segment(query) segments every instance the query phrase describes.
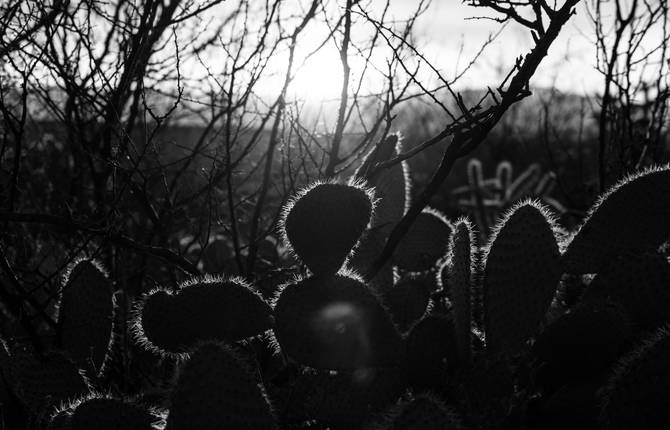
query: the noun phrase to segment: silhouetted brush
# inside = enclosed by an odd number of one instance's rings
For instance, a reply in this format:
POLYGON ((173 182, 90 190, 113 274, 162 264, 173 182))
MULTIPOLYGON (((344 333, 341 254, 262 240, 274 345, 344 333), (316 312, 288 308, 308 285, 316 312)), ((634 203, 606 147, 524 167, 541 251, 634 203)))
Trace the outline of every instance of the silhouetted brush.
POLYGON ((288 284, 282 288, 276 301, 274 314, 276 321, 275 334, 283 351, 298 362, 318 369, 355 369, 363 367, 396 365, 401 361, 402 341, 387 312, 376 295, 360 280, 349 276, 334 275, 330 276, 311 277, 288 284))
POLYGON ((231 241, 223 236, 217 236, 207 244, 202 254, 203 269, 205 273, 214 274, 222 274, 227 269, 229 264, 234 260, 234 252, 231 241))
POLYGON ((309 269, 316 275, 326 275, 336 273, 360 238, 371 218, 373 207, 372 191, 355 182, 348 185, 332 183, 317 183, 300 192, 284 207, 281 223, 281 229, 286 242, 309 269))
POLYGON ((96 373, 100 370, 106 355, 111 338, 113 321, 113 292, 111 283, 98 262, 91 260, 79 260, 69 271, 64 281, 58 313, 57 337, 60 347, 70 355, 78 365, 85 369, 91 369, 96 373))
POLYGON ((575 274, 588 273, 597 273, 607 265, 614 258, 619 255, 654 251, 670 237, 670 166, 651 168, 629 176, 620 181, 601 196, 589 212, 587 219, 574 237, 563 256, 564 267, 567 272, 575 274))
POLYGON ((236 341, 257 335, 269 329, 272 325, 271 308, 252 287, 240 278, 227 278, 207 276, 203 278, 195 278, 182 284, 175 293, 160 289, 150 292, 137 307, 135 321, 136 338, 149 348, 161 353, 176 354, 186 352, 199 341, 207 340, 236 341))
POLYGON ((536 331, 550 304, 560 277, 560 256, 553 230, 553 221, 547 210, 537 202, 527 201, 519 204, 506 214, 495 229, 485 260, 484 279, 484 315, 487 349, 494 351, 516 352, 531 335, 536 331))
POLYGON ((236 429, 259 430, 277 429, 276 421, 269 401, 262 386, 247 363, 230 347, 217 343, 207 342, 198 346, 183 365, 176 385, 171 395, 171 405, 167 419, 166 430, 188 430, 192 429, 207 430, 236 429))

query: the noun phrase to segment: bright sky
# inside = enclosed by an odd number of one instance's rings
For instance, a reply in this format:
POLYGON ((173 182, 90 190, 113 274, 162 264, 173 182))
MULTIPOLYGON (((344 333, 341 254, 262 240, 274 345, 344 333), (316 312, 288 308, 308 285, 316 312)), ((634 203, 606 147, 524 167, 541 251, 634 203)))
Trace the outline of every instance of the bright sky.
MULTIPOLYGON (((490 36, 503 29, 496 40, 488 46, 476 63, 455 85, 456 89, 498 87, 513 65, 518 56, 526 55, 533 46, 530 30, 510 20, 505 26, 490 19, 468 19, 488 13, 490 17, 494 13, 486 8, 476 8, 463 4, 463 0, 433 0, 427 13, 421 15, 415 25, 414 45, 447 79, 452 78, 470 62, 490 36)), ((576 13, 569 21, 531 81, 531 86, 544 88, 555 87, 562 91, 577 94, 593 94, 602 90, 603 80, 596 68, 595 29, 586 9, 587 2, 593 5, 593 0, 581 0, 576 13)), ((342 79, 342 71, 338 49, 332 39, 318 49, 331 32, 320 11, 315 20, 311 20, 299 38, 294 71, 295 77, 289 89, 289 98, 318 103, 339 98, 342 79), (317 53, 304 62, 305 56, 316 49, 317 53)), ((259 82, 256 89, 262 97, 276 98, 283 82, 283 72, 288 62, 288 50, 285 45, 273 55, 266 70, 273 71, 259 82)), ((288 17, 284 31, 290 32, 312 0, 292 0, 284 3, 282 18, 288 17)), ((420 4, 419 0, 392 0, 386 23, 393 19, 404 22, 420 4)), ((368 41, 374 27, 361 16, 354 14, 355 24, 352 31, 352 39, 358 39, 358 46, 368 41)), ((377 91, 387 82, 380 72, 368 71, 369 80, 362 85, 362 94, 377 91)), ((363 68, 364 62, 362 56, 355 53, 349 56, 352 75, 349 88, 352 92, 357 84, 357 76, 363 68)), ((425 66, 418 74, 418 79, 428 88, 434 88, 440 84, 433 72, 425 66)), ((330 21, 341 13, 344 0, 323 0, 330 21)), ((364 7, 373 17, 378 18, 386 0, 362 0, 364 7)), ((371 62, 383 67, 392 55, 390 49, 383 47, 375 51, 371 62)), ((220 67, 221 52, 214 48, 206 59, 215 72, 220 67)), ((188 74, 197 77, 192 80, 200 86, 200 76, 206 77, 205 68, 195 65, 201 69, 188 74)), ((604 13, 612 15, 612 2, 604 1, 604 13)), ((645 39, 645 44, 657 46, 652 34, 645 39)), ((224 2, 220 16, 226 16, 225 6, 233 6, 234 2, 224 2)), ((654 75, 654 68, 646 68, 642 73, 654 75)), ((218 15, 212 11, 209 18, 216 22, 218 15)), ((406 76, 399 76, 395 83, 399 86, 406 76)), ((336 34, 337 43, 341 43, 341 34, 336 34)), ((623 5, 628 5, 631 0, 621 0, 623 5)), ((249 4, 260 5, 265 3, 250 2, 249 4)), ((239 31, 236 26, 229 31, 239 31)))
MULTIPOLYGON (((483 14, 484 10, 462 4, 461 0, 434 0, 428 12, 421 17, 415 26, 418 46, 424 56, 448 78, 468 64, 489 36, 499 30, 502 25, 491 20, 468 20, 467 18, 483 14)), ((579 9, 555 45, 532 81, 532 85, 543 87, 555 86, 563 91, 577 93, 594 92, 600 88, 601 80, 594 67, 595 49, 589 39, 592 35, 592 27, 584 9, 579 9)), ((510 69, 518 55, 526 54, 532 48, 532 40, 529 31, 514 23, 509 23, 495 41, 490 45, 474 67, 459 81, 458 88, 472 87, 481 88, 488 86, 497 87, 503 77, 510 69)), ((341 68, 337 50, 334 46, 327 46, 318 55, 310 59, 297 75, 290 93, 302 99, 333 99, 338 97, 341 80, 341 68)), ((418 5, 418 0, 392 0, 388 17, 407 18, 418 5)), ((362 65, 352 60, 352 72, 356 71, 362 65)), ((372 0, 373 4, 383 4, 385 0, 372 0)), ((430 80, 427 74, 424 78, 430 80)))
MULTIPOLYGON (((485 40, 500 29, 500 24, 490 20, 470 20, 466 18, 481 15, 484 10, 462 4, 460 0, 433 1, 432 8, 433 12, 422 17, 421 25, 417 27, 426 51, 440 64, 448 70, 458 56, 460 45, 464 43, 464 58, 461 62, 466 61, 474 55, 485 40)), ((592 91, 599 88, 601 80, 594 68, 595 48, 592 43, 592 27, 585 10, 582 6, 572 18, 552 48, 532 82, 536 86, 551 86, 555 84, 561 90, 575 92, 592 91)), ((498 38, 487 50, 488 54, 483 56, 475 69, 462 84, 469 86, 494 85, 500 80, 499 70, 509 71, 517 55, 528 53, 532 46, 532 39, 529 31, 514 23, 510 23, 502 32, 498 38)), ((398 8, 408 8, 413 1, 397 1, 398 8)))

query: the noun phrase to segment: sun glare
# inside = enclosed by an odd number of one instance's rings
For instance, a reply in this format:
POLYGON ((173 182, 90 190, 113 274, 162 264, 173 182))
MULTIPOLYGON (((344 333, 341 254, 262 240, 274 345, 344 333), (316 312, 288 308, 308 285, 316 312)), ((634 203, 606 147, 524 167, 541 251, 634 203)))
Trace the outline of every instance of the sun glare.
POLYGON ((338 99, 340 96, 343 77, 342 68, 339 56, 336 50, 330 50, 322 49, 309 58, 298 70, 290 87, 290 96, 309 103, 320 103, 338 99))

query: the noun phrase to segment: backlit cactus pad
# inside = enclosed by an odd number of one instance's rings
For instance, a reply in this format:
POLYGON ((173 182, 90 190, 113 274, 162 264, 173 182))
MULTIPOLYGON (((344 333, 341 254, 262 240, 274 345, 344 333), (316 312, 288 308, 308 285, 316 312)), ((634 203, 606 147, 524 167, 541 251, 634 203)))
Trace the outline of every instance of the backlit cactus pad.
POLYGON ((260 334, 272 326, 271 309, 258 293, 240 278, 224 278, 207 276, 203 278, 196 278, 181 285, 175 294, 163 289, 155 290, 147 295, 139 305, 136 318, 136 333, 139 340, 151 349, 167 353, 182 353, 187 351, 198 341, 206 340, 235 341, 260 334))
POLYGON ((373 207, 372 192, 355 182, 348 185, 333 183, 317 183, 300 192, 284 209, 281 226, 285 240, 297 255, 314 274, 332 274, 338 271, 357 242, 371 219, 373 207))

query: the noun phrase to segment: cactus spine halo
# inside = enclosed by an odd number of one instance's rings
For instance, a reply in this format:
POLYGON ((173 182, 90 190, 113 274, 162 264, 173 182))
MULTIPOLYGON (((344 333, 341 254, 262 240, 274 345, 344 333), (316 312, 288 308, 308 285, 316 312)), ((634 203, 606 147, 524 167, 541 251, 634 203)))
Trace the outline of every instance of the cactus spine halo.
POLYGON ((271 430, 277 428, 274 415, 269 401, 262 386, 257 379, 254 372, 235 350, 221 343, 205 342, 197 345, 184 364, 171 395, 171 405, 167 420, 166 428, 172 430, 198 429, 203 430, 237 429, 260 430, 271 430))
POLYGON ((94 393, 79 398, 59 408, 51 416, 50 420, 52 427, 57 427, 57 423, 63 423, 63 428, 70 430, 89 430, 93 428, 101 430, 151 430, 159 428, 160 414, 154 410, 146 408, 132 401, 121 400, 109 395, 94 393))
POLYGON ((113 320, 113 289, 106 272, 100 263, 94 260, 84 259, 79 259, 67 269, 65 276, 58 311, 57 336, 59 346, 64 350, 83 368, 93 368, 94 373, 98 372, 102 366, 111 340, 113 320))
POLYGON ((596 273, 617 255, 628 252, 647 252, 655 250, 670 238, 670 164, 647 169, 628 176, 621 180, 602 195, 590 210, 586 220, 568 247, 563 257, 563 261, 566 271, 576 274, 587 273, 596 273))
POLYGON ((280 229, 285 242, 307 267, 315 275, 331 275, 338 271, 370 222, 374 206, 373 191, 363 185, 362 181, 353 181, 348 184, 342 184, 331 182, 317 182, 297 193, 283 208, 280 224, 280 229))
POLYGON ((203 277, 197 277, 185 282, 173 293, 165 289, 156 289, 148 293, 136 306, 134 322, 134 332, 137 340, 149 349, 164 354, 179 356, 188 351, 199 341, 210 339, 233 342, 257 335, 271 328, 272 323, 271 308, 263 299, 246 281, 238 277, 226 278, 207 275, 203 277))
POLYGON ((487 348, 493 351, 516 352, 535 331, 549 307, 560 277, 560 256, 554 232, 554 220, 548 210, 537 201, 527 200, 519 203, 506 213, 494 229, 490 242, 486 251, 483 286, 484 302, 484 322, 486 334, 487 348))
POLYGON ((276 321, 275 334, 283 351, 298 362, 315 368, 329 370, 353 370, 366 367, 389 366, 397 365, 400 361, 403 348, 401 338, 394 326, 388 313, 378 298, 361 280, 349 275, 338 274, 329 276, 308 277, 283 286, 275 302, 275 315, 276 321))
POLYGON ((472 287, 476 270, 476 235, 470 222, 467 218, 460 218, 453 227, 455 231, 450 242, 449 261, 449 289, 451 293, 451 300, 453 307, 453 316, 454 326, 460 359, 464 362, 469 362, 471 357, 472 300, 472 287))

